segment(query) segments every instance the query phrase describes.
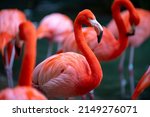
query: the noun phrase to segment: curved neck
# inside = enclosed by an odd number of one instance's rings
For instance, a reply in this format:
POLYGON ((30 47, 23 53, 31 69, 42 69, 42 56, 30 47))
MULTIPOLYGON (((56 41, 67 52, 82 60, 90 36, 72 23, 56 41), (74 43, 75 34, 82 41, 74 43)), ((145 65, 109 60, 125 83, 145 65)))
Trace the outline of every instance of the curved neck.
POLYGON ((127 34, 127 30, 124 22, 123 21, 122 16, 121 18, 121 14, 120 7, 123 6, 127 8, 128 11, 129 9, 129 12, 130 16, 134 15, 136 13, 135 10, 134 6, 132 4, 129 0, 116 0, 112 6, 112 14, 117 26, 119 33, 118 45, 119 45, 117 50, 116 50, 114 55, 113 53, 113 57, 116 57, 122 53, 127 46, 128 44, 128 38, 126 34, 127 34))
MULTIPOLYGON (((102 79, 102 72, 101 67, 98 60, 97 59, 95 55, 89 47, 86 42, 84 36, 82 32, 82 25, 79 18, 77 17, 74 23, 74 29, 75 37, 78 47, 86 59, 89 64, 89 65, 91 69, 91 73, 92 77, 91 81, 92 79, 94 83, 99 83, 102 79)), ((94 84, 97 85, 99 84, 94 84)))
POLYGON ((24 50, 24 54, 22 62, 21 70, 19 76, 19 85, 22 86, 31 86, 32 82, 32 73, 35 65, 36 57, 36 35, 30 35, 30 39, 27 39, 29 40, 24 42, 25 45, 24 50))

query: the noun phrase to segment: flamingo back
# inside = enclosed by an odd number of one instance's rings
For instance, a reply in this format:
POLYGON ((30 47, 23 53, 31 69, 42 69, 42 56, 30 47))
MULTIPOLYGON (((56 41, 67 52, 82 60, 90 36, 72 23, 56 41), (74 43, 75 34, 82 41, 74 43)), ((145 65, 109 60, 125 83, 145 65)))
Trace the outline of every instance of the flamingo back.
POLYGON ((0 100, 46 100, 46 97, 38 91, 35 89, 31 87, 18 87, 20 86, 16 87, 13 89, 9 88, 5 89, 0 92, 0 100))
POLYGON ((59 13, 54 13, 49 15, 48 15, 43 18, 41 22, 37 32, 38 32, 38 37, 40 38, 47 37, 49 39, 53 38, 54 41, 58 42, 62 42, 69 32, 70 33, 72 30, 73 32, 73 23, 71 19, 67 16, 63 14, 59 13))
MULTIPOLYGON (((96 39, 97 41, 97 35, 94 29, 95 28, 89 27, 84 27, 83 29, 82 27, 83 34, 85 38, 86 42, 92 50, 96 47, 97 43, 96 39)), ((75 52, 80 53, 80 52, 77 46, 74 34, 74 32, 70 33, 64 41, 62 45, 62 48, 64 52, 70 52, 68 51, 75 52)))
POLYGON ((55 55, 52 56, 45 60, 36 67, 33 73, 33 86, 37 88, 43 92, 49 98, 61 97, 65 97, 78 96, 84 93, 85 93, 89 92, 86 90, 88 89, 84 89, 84 85, 88 87, 90 80, 91 71, 88 63, 84 56, 81 55, 76 53, 70 52, 65 52, 67 53, 62 53, 55 55), (78 90, 81 89, 83 90, 78 90))
POLYGON ((99 61, 109 61, 116 58, 115 56, 117 55, 111 54, 118 50, 119 46, 120 45, 118 40, 115 39, 113 35, 107 28, 103 27, 103 35, 100 43, 98 44, 97 45, 94 49, 95 50, 93 50, 99 61))
POLYGON ((8 9, 6 10, 1 10, 0 13, 0 33, 2 32, 6 32, 10 34, 11 35, 16 36, 16 35, 18 32, 19 28, 18 28, 20 24, 26 20, 26 18, 24 14, 20 11, 16 9, 8 9))

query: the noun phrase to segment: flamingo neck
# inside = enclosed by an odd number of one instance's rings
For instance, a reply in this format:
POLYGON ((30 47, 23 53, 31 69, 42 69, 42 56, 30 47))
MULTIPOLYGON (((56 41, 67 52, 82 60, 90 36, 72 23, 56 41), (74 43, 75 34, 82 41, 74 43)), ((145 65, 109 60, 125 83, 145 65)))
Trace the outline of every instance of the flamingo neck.
POLYGON ((74 29, 75 37, 78 47, 86 59, 89 64, 89 65, 91 69, 92 76, 91 78, 93 79, 91 79, 93 83, 90 83, 96 86, 99 85, 100 81, 101 83, 102 77, 102 72, 101 67, 98 60, 97 59, 95 55, 89 47, 86 42, 82 31, 82 24, 77 21, 80 19, 76 18, 74 25, 74 29))
POLYGON ((131 98, 135 100, 136 99, 137 99, 140 94, 147 88, 150 87, 150 65, 147 71, 146 71, 138 83, 133 94, 131 98))
POLYGON ((27 40, 29 41, 25 41, 24 54, 22 62, 21 70, 19 76, 19 85, 22 86, 31 86, 32 82, 32 73, 34 69, 36 58, 36 37, 35 35, 31 35, 30 37, 31 38, 27 40))
POLYGON ((126 33, 127 35, 127 30, 124 22, 123 21, 122 16, 121 18, 121 14, 120 7, 123 6, 127 8, 129 10, 130 16, 131 17, 130 20, 133 20, 131 19, 133 14, 134 16, 136 12, 135 13, 135 9, 131 2, 130 2, 127 0, 116 0, 114 4, 112 6, 112 14, 117 26, 119 33, 118 45, 117 43, 118 46, 119 44, 118 48, 113 55, 113 57, 115 57, 119 56, 122 52, 123 51, 125 50, 128 45, 128 39, 126 33))

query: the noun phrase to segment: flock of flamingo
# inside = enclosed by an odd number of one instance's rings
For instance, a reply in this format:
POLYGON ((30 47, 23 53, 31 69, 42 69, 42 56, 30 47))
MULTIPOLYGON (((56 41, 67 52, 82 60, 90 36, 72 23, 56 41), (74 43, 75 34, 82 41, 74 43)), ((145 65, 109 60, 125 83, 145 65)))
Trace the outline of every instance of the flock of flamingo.
POLYGON ((123 73, 123 68, 125 57, 125 50, 130 47, 129 67, 131 91, 131 99, 138 99, 139 95, 147 88, 150 87, 150 67, 145 71, 135 88, 133 68, 134 48, 142 44, 150 35, 150 29, 148 24, 150 24, 150 11, 135 8, 133 4, 128 0, 114 0, 111 9, 113 18, 106 27, 102 26, 96 19, 95 15, 89 9, 85 9, 79 12, 74 21, 74 22, 66 15, 59 13, 53 13, 44 17, 37 28, 34 25, 31 21, 27 19, 25 15, 22 11, 15 9, 5 9, 0 11, 0 49, 8 81, 8 88, 4 89, 0 91, 0 100, 15 100, 19 99, 24 100, 40 100, 60 98, 69 99, 70 97, 81 96, 82 99, 86 99, 86 94, 89 94, 90 99, 94 99, 94 89, 100 86, 103 79, 103 70, 101 67, 100 62, 113 60, 121 56, 119 67, 121 95, 125 97, 125 88, 126 82, 123 73), (43 37, 47 38, 49 43, 47 58, 36 66, 36 48, 38 39, 42 39, 43 37), (14 88, 13 79, 13 63, 15 58, 19 57, 23 51, 23 57, 17 85, 14 88), (57 48, 58 52, 54 55, 52 55, 53 41, 58 44, 57 48), (126 8, 126 10, 122 12, 120 10, 122 6, 126 8), (82 25, 86 25, 88 27, 83 27, 82 25))

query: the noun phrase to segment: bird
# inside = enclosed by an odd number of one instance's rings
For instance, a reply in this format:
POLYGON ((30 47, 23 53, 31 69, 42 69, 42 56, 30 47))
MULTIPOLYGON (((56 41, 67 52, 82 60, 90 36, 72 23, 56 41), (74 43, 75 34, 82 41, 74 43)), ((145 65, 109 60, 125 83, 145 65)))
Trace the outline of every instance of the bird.
POLYGON ((0 91, 0 100, 33 100, 38 99, 43 100, 47 99, 44 94, 43 94, 34 88, 32 86, 32 73, 35 65, 36 55, 36 42, 37 38, 36 34, 36 30, 33 24, 29 21, 25 21, 19 25, 19 36, 21 40, 19 41, 24 41, 25 46, 24 48, 24 52, 21 69, 19 76, 19 81, 18 85, 14 88, 7 88, 0 91))
POLYGON ((17 9, 2 9, 4 10, 0 10, 0 50, 2 55, 3 61, 5 68, 6 73, 9 87, 13 87, 13 79, 12 68, 14 60, 15 55, 19 54, 17 50, 18 50, 17 47, 19 45, 15 45, 15 43, 18 37, 19 25, 23 22, 27 20, 25 14, 21 11, 17 9))
MULTIPOLYGON (((106 62, 114 60, 118 58, 124 51, 127 48, 128 44, 128 35, 131 35, 134 31, 133 29, 131 30, 126 29, 125 23, 124 23, 122 18, 120 15, 120 7, 123 6, 129 11, 130 15, 129 14, 130 22, 130 27, 132 27, 132 25, 136 25, 135 26, 139 24, 140 20, 139 16, 132 3, 128 0, 114 0, 114 1, 111 8, 113 17, 116 23, 117 23, 117 27, 119 30, 119 37, 117 38, 115 38, 113 34, 107 29, 108 28, 103 26, 103 33, 101 41, 101 43, 96 43, 95 38, 97 38, 96 33, 95 33, 93 28, 89 27, 87 27, 83 28, 83 31, 86 41, 96 56, 98 60, 102 62, 106 62)), ((62 52, 69 52, 67 51, 79 52, 79 50, 76 43, 74 34, 72 33, 67 37, 63 43, 62 48, 62 52)), ((91 95, 93 95, 92 93, 91 95)))
POLYGON ((147 88, 150 87, 150 65, 144 74, 141 78, 136 86, 136 87, 131 97, 132 101, 133 100, 137 99, 142 92, 147 88))
MULTIPOLYGON (((77 42, 77 46, 78 46, 83 55, 76 53, 72 52, 68 52, 56 54, 46 59, 36 66, 33 72, 33 77, 32 79, 33 87, 35 87, 44 93, 48 99, 59 98, 63 98, 68 99, 69 97, 73 97, 82 95, 87 93, 93 89, 100 85, 102 78, 103 74, 101 66, 99 62, 94 54, 91 50, 86 43, 84 36, 82 32, 82 25, 93 26, 98 35, 102 33, 103 31, 102 27, 101 26, 97 21, 94 15, 91 10, 87 9, 83 9, 85 10, 80 11, 77 16, 74 22, 74 28, 75 38, 77 42)), ((99 43, 100 39, 98 39, 99 43)))
MULTIPOLYGON (((134 60, 134 50, 147 40, 150 35, 150 29, 148 24, 150 24, 150 12, 149 10, 145 10, 140 8, 136 8, 137 15, 138 13, 140 18, 140 22, 135 28, 135 34, 131 36, 129 36, 128 41, 128 47, 130 48, 129 59, 128 69, 129 73, 130 88, 131 94, 133 93, 134 89, 134 64, 133 66, 134 60)), ((120 62, 118 66, 119 74, 119 78, 122 85, 121 84, 121 89, 123 93, 122 95, 125 95, 126 90, 125 92, 126 78, 125 80, 123 72, 124 68, 124 64, 126 52, 124 52, 121 57, 120 62)), ((115 22, 113 18, 108 24, 107 27, 113 34, 116 38, 117 37, 119 36, 117 27, 115 22)), ((129 16, 129 12, 126 10, 125 10, 121 12, 121 15, 127 29, 130 29, 129 16)))
POLYGON ((52 51, 54 43, 54 42, 58 44, 58 49, 60 48, 61 44, 65 39, 69 33, 73 31, 73 22, 67 15, 60 13, 56 13, 58 12, 54 13, 53 13, 45 16, 41 21, 39 25, 37 30, 37 34, 38 38, 47 38, 49 42, 47 56, 48 58, 51 54, 52 56, 52 51))

